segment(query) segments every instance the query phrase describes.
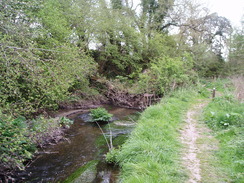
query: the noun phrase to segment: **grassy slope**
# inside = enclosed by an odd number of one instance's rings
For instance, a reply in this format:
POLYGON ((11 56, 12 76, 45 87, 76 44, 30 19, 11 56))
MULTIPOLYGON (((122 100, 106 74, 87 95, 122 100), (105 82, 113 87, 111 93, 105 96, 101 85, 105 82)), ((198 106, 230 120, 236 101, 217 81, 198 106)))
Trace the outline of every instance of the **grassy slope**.
POLYGON ((181 144, 178 140, 179 135, 178 130, 184 114, 197 95, 197 93, 189 89, 187 90, 182 90, 175 92, 171 96, 164 99, 158 104, 150 107, 144 112, 139 120, 136 128, 130 137, 122 147, 120 151, 116 155, 116 160, 122 168, 121 178, 122 182, 131 183, 133 182, 138 183, 146 182, 144 183, 173 182, 181 182, 187 177, 182 166, 181 168, 180 157, 181 144))

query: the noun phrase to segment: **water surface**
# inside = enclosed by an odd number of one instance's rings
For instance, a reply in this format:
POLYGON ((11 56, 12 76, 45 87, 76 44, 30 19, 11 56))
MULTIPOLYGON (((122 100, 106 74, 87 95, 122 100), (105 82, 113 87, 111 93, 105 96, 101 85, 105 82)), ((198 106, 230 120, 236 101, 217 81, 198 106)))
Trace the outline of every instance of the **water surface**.
MULTIPOLYGON (((26 182, 37 183, 44 182, 61 182, 63 181, 80 167, 85 165, 92 160, 100 160, 96 168, 97 170, 95 179, 92 181, 97 183, 101 182, 114 183, 119 172, 117 167, 107 165, 104 161, 104 155, 108 150, 102 135, 101 131, 95 123, 88 123, 83 120, 84 116, 88 115, 81 112, 68 116, 68 118, 73 119, 74 123, 68 131, 67 129, 66 139, 58 144, 49 146, 42 150, 30 167, 27 168, 25 172, 18 172, 18 178, 19 182, 26 182)), ((136 110, 122 108, 111 106, 105 106, 108 110, 118 120, 110 124, 114 140, 122 135, 128 135, 133 128, 133 121, 127 118, 128 116, 136 113, 136 110)), ((110 134, 107 126, 104 124, 101 126, 106 134, 110 134)))

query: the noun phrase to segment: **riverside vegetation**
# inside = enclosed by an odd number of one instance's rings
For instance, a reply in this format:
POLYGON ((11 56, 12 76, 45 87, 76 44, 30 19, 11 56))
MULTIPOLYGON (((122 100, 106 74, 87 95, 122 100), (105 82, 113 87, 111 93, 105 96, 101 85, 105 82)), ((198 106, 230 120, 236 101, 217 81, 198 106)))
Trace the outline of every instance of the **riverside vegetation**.
MULTIPOLYGON (((113 91, 129 94, 139 94, 150 93, 160 97, 166 96, 176 89, 194 84, 201 78, 212 78, 222 76, 241 75, 243 71, 243 27, 233 28, 229 20, 209 11, 204 7, 194 2, 183 0, 168 1, 164 0, 144 0, 137 6, 130 1, 114 0, 81 0, 77 1, 69 0, 6 0, 0 2, 0 120, 0 179, 7 181, 14 169, 23 169, 39 147, 44 145, 48 139, 58 140, 62 133, 61 126, 71 125, 67 118, 51 118, 46 112, 52 110, 56 110, 65 104, 80 102, 82 100, 98 100, 107 96, 108 84, 117 89, 113 91), (229 51, 227 57, 223 54, 227 47, 229 51), (170 31, 176 27, 178 32, 170 31)), ((231 119, 235 117, 234 113, 229 114, 231 119)), ((205 89, 200 89, 202 94, 206 93, 205 89)))
POLYGON ((173 182, 182 182, 186 179, 186 175, 184 172, 184 167, 181 166, 180 161, 180 154, 181 146, 179 140, 179 126, 183 119, 184 114, 188 108, 195 100, 198 94, 192 87, 191 89, 181 89, 167 96, 159 103, 146 109, 141 116, 135 129, 129 138, 121 148, 113 150, 107 155, 107 161, 117 163, 122 167, 121 180, 123 182, 173 182))
MULTIPOLYGON (((243 143, 243 125, 244 109, 243 103, 234 98, 233 91, 233 86, 230 80, 219 80, 215 82, 204 81, 205 85, 198 88, 182 89, 174 92, 166 97, 158 104, 147 108, 142 114, 135 129, 127 141, 119 149, 114 149, 107 154, 107 161, 118 164, 122 170, 119 181, 128 183, 131 182, 183 182, 187 180, 187 173, 181 162, 181 156, 182 146, 179 139, 181 125, 184 120, 184 116, 187 109, 199 99, 203 99, 212 95, 207 88, 216 87, 218 91, 224 92, 223 94, 213 99, 205 109, 202 119, 213 130, 213 134, 219 141, 219 149, 214 154, 215 164, 208 167, 219 173, 226 176, 224 181, 233 182, 243 182, 243 143)), ((214 177, 215 179, 210 178, 212 182, 219 182, 219 177, 214 177)))

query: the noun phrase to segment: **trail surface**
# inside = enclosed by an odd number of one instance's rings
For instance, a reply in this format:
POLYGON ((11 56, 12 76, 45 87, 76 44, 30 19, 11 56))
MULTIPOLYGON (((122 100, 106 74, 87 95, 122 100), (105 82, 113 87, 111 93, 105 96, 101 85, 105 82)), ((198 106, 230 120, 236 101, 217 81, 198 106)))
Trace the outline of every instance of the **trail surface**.
POLYGON ((197 120, 201 113, 203 108, 207 105, 207 101, 200 101, 200 103, 196 104, 189 110, 188 110, 185 121, 186 123, 181 131, 181 136, 180 138, 183 145, 184 143, 184 149, 182 155, 183 162, 183 166, 187 169, 189 174, 189 178, 188 183, 195 183, 202 182, 201 169, 201 159, 197 156, 201 153, 202 149, 197 142, 200 137, 201 139, 201 132, 205 131, 205 129, 201 129, 204 127, 200 127, 197 120))

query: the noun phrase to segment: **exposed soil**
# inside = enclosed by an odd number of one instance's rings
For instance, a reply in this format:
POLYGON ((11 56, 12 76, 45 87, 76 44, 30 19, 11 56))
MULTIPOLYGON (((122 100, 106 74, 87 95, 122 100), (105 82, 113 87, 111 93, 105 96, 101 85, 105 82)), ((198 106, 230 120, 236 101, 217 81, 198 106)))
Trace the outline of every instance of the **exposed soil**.
POLYGON ((108 104, 109 102, 108 98, 107 98, 104 96, 101 95, 98 97, 76 101, 60 102, 59 105, 59 109, 89 109, 95 108, 99 106, 100 105, 104 104, 108 104))
POLYGON ((201 174, 201 161, 198 157, 199 152, 200 154, 201 148, 198 147, 197 141, 200 137, 200 133, 201 129, 199 129, 197 118, 201 113, 202 108, 208 103, 206 102, 202 102, 193 106, 187 113, 186 120, 185 119, 186 124, 185 125, 181 131, 181 139, 182 145, 183 143, 185 147, 183 153, 182 152, 183 166, 188 170, 189 174, 189 180, 186 182, 193 183, 201 182, 202 177, 201 174))
POLYGON ((132 94, 126 91, 122 91, 118 90, 112 86, 110 86, 106 95, 109 100, 113 105, 126 108, 139 109, 144 109, 160 100, 160 98, 153 94, 144 93, 140 94, 132 94))

